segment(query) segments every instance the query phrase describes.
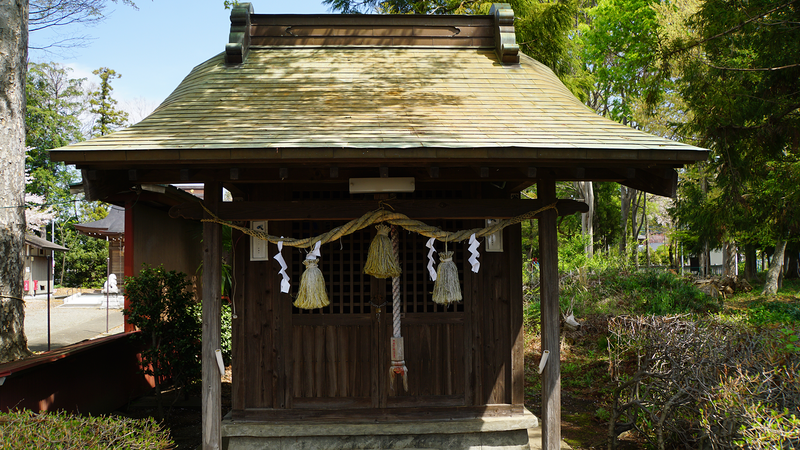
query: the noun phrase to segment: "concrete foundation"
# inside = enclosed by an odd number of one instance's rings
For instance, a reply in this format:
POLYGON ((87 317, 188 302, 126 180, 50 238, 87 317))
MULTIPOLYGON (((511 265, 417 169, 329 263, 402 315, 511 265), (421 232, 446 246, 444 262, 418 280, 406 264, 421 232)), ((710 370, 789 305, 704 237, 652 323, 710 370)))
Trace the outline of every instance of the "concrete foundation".
POLYGON ((538 427, 538 419, 526 409, 524 414, 515 416, 478 418, 443 421, 407 421, 392 423, 315 423, 313 419, 291 423, 235 422, 226 418, 222 424, 223 448, 229 450, 251 450, 268 448, 278 450, 376 450, 391 449, 446 450, 530 450, 528 429, 538 427))

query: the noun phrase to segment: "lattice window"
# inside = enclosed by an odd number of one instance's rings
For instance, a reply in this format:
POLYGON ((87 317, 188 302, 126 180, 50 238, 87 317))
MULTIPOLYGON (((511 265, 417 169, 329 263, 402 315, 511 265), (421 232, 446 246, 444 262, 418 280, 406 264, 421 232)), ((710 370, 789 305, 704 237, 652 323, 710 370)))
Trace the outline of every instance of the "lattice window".
MULTIPOLYGON (((294 314, 365 314, 371 312, 372 278, 362 272, 370 244, 375 233, 375 228, 370 226, 362 230, 344 237, 339 241, 322 246, 322 259, 319 267, 324 276, 331 305, 324 308, 313 310, 292 309, 294 314)), ((427 268, 427 237, 400 229, 400 262, 402 266, 401 285, 404 313, 429 313, 464 312, 464 301, 446 307, 432 302, 433 283, 430 279, 427 268)), ((318 235, 346 222, 322 221, 297 221, 292 223, 292 236, 300 238, 318 235)), ((423 190, 396 196, 401 199, 458 199, 464 197, 464 192, 459 190, 423 190)), ((334 200, 350 198, 348 193, 339 191, 296 191, 291 195, 294 200, 334 200)), ((301 275, 305 268, 302 263, 308 250, 291 249, 293 255, 291 267, 292 295, 297 295, 301 275)), ((454 261, 457 267, 463 295, 464 283, 464 270, 468 270, 466 242, 447 245, 454 253, 454 261)), ((427 220, 428 224, 450 231, 462 230, 465 226, 465 220, 427 220)), ((386 303, 383 312, 392 312, 392 279, 386 279, 382 298, 386 303)), ((437 251, 444 251, 444 243, 436 242, 437 251)), ((434 269, 439 265, 438 256, 434 256, 434 269)))

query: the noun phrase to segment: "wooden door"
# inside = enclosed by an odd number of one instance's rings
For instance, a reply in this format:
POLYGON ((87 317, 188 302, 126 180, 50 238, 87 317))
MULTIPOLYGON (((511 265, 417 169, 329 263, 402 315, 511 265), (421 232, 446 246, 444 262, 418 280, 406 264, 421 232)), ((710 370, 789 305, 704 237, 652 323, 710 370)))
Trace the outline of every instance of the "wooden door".
MULTIPOLYGON (((427 276, 425 237, 401 231, 402 297, 402 332, 405 342, 406 364, 409 370, 408 391, 404 391, 401 378, 397 376, 392 390, 389 377, 390 359, 389 345, 392 334, 392 304, 391 279, 379 280, 363 274, 363 268, 375 228, 370 227, 322 247, 321 269, 324 275, 331 304, 324 308, 309 311, 293 308, 290 349, 291 407, 303 409, 407 407, 464 405, 467 379, 465 346, 467 314, 464 302, 447 308, 435 304, 430 300, 433 284, 427 276)), ((338 225, 334 223, 294 222, 291 236, 317 235, 338 225)), ((298 291, 304 253, 294 250, 292 261, 293 293, 298 291)), ((457 244, 455 260, 463 274, 463 244, 457 244)))
MULTIPOLYGON (((371 408, 377 395, 377 386, 373 374, 373 368, 377 362, 376 353, 379 347, 376 341, 376 326, 370 303, 373 294, 370 278, 363 274, 363 266, 371 238, 369 229, 343 237, 341 241, 323 246, 320 268, 324 275, 328 294, 331 304, 324 308, 313 310, 292 309, 291 367, 292 403, 293 408, 371 408)), ((317 235, 338 225, 334 223, 294 222, 292 236, 317 235)), ((296 251, 292 260, 293 292, 298 292, 305 254, 296 251)))

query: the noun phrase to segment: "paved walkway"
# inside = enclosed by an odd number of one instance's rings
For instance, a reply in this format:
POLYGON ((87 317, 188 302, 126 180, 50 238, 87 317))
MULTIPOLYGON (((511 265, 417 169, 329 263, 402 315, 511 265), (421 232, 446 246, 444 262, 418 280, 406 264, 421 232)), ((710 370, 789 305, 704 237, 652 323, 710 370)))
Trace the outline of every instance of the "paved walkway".
MULTIPOLYGON (((123 317, 121 309, 108 309, 108 319, 106 308, 90 307, 77 307, 63 306, 61 300, 51 299, 50 316, 50 334, 51 350, 96 337, 107 332, 112 335, 123 331, 123 317)), ((47 296, 25 297, 26 307, 24 327, 29 349, 36 352, 47 351, 47 296)))

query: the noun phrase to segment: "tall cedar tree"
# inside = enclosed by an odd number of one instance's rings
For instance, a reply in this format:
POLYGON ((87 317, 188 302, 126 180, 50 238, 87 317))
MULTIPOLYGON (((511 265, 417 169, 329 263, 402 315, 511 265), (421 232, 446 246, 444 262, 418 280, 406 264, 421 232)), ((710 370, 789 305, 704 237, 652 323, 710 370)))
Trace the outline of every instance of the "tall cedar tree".
POLYGON ((690 52, 697 56, 685 59, 682 67, 681 91, 687 103, 694 113, 690 124, 694 132, 702 137, 702 143, 714 152, 711 161, 717 171, 717 183, 724 194, 719 196, 718 210, 738 226, 739 235, 767 234, 777 250, 765 288, 765 295, 777 292, 783 257, 781 253, 787 242, 800 240, 800 214, 797 207, 800 196, 800 186, 797 182, 800 172, 798 144, 800 140, 800 0, 706 0, 688 25, 699 32, 695 41, 676 41, 669 53, 682 56, 690 52))
POLYGON ((98 117, 92 129, 94 136, 104 136, 110 134, 120 128, 125 126, 128 118, 127 112, 116 109, 117 100, 111 97, 111 93, 114 89, 111 85, 111 80, 122 77, 112 69, 102 67, 92 72, 100 77, 101 83, 98 89, 91 94, 90 103, 92 107, 90 111, 98 117))
POLYGON ((0 1, 0 124, 0 159, 3 163, 0 167, 0 333, 0 363, 28 356, 27 341, 23 330, 24 322, 24 303, 22 298, 23 260, 23 242, 25 230, 24 199, 25 132, 24 125, 25 96, 24 92, 27 55, 28 31, 27 23, 28 11, 27 0, 0 1))

